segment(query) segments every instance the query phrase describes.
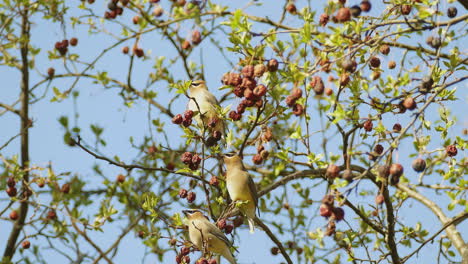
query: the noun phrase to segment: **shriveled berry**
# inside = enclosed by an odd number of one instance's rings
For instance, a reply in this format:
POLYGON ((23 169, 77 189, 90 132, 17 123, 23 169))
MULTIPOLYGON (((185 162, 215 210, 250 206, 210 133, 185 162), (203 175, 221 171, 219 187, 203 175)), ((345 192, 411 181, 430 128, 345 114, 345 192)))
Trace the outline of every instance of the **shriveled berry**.
POLYGON ((380 155, 381 154, 383 153, 384 149, 384 148, 381 144, 377 144, 374 148, 374 152, 380 155))
POLYGON ((223 219, 219 219, 217 222, 217 227, 222 230, 226 228, 227 224, 227 222, 225 218, 221 218, 223 219))
POLYGON ((246 78, 243 78, 241 83, 240 86, 244 89, 249 89, 253 90, 257 84, 255 80, 250 78, 244 77, 246 78))
POLYGON ((379 177, 384 178, 382 179, 387 179, 389 177, 390 173, 390 166, 386 165, 382 165, 377 168, 377 169, 379 177))
POLYGON ((141 48, 135 48, 133 51, 135 55, 139 58, 143 57, 144 55, 144 50, 141 48))
POLYGON ((263 64, 257 64, 256 66, 255 64, 254 71, 254 76, 256 77, 260 77, 264 74, 266 70, 266 66, 263 64))
POLYGON ((235 112, 237 111, 230 111, 229 115, 229 119, 230 118, 235 121, 236 121, 240 120, 242 116, 240 115, 242 114, 235 112))
POLYGON ((454 145, 450 145, 446 147, 446 152, 449 157, 453 157, 457 155, 458 151, 457 152, 457 147, 454 145))
POLYGON ((431 76, 424 76, 421 81, 421 83, 419 87, 419 91, 422 93, 426 93, 430 92, 434 83, 434 81, 431 76))
POLYGON ((181 155, 181 159, 183 163, 188 165, 188 164, 192 163, 193 154, 189 152, 185 152, 181 155))
POLYGON ((187 196, 188 195, 188 191, 187 190, 182 188, 182 189, 179 190, 179 197, 183 199, 185 199, 187 196))
POLYGON ((279 64, 277 60, 275 59, 270 59, 268 62, 267 66, 267 70, 270 72, 276 72, 278 70, 279 66, 279 64))
POLYGON ((357 63, 353 60, 348 58, 342 61, 341 66, 344 70, 351 73, 355 71, 357 67, 357 63))
POLYGON ((322 204, 324 204, 330 207, 333 207, 334 203, 334 196, 330 194, 326 195, 322 198, 322 204))
POLYGON ((259 85, 258 85, 254 88, 253 93, 256 97, 260 97, 264 96, 267 92, 267 87, 265 85, 261 84, 259 85))
POLYGON ((189 127, 192 123, 192 119, 184 119, 182 123, 183 126, 185 127, 189 127))
POLYGON ((254 76, 254 66, 252 65, 246 65, 248 66, 244 66, 241 72, 243 77, 246 78, 253 78, 254 76))
POLYGON ((198 164, 196 165, 200 164, 202 159, 201 158, 198 154, 194 154, 192 158, 192 161, 190 161, 194 164, 198 164))
POLYGON ((232 232, 234 228, 234 226, 232 225, 226 225, 225 229, 224 230, 225 233, 228 234, 232 233, 232 232))
POLYGON ((240 74, 236 73, 229 73, 228 82, 229 85, 236 86, 241 84, 242 83, 242 79, 240 74))
POLYGON ((252 159, 253 163, 257 165, 260 165, 263 161, 263 159, 261 155, 259 154, 257 154, 253 156, 252 159))
POLYGON ((310 85, 314 91, 316 95, 320 95, 323 94, 325 88, 324 85, 322 78, 318 76, 314 76, 310 82, 310 85))
POLYGON ((182 256, 180 255, 176 255, 175 260, 177 264, 183 263, 182 262, 182 256))
POLYGON ((296 100, 302 97, 302 90, 299 88, 296 87, 292 89, 290 96, 295 100, 296 100))
POLYGON ((241 215, 237 216, 235 219, 234 217, 233 223, 234 227, 238 227, 242 225, 244 221, 244 217, 241 215))
POLYGON ((339 166, 332 164, 331 164, 327 167, 326 174, 327 178, 329 179, 333 179, 339 177, 340 170, 339 166))
POLYGON ((184 256, 189 254, 190 252, 190 248, 185 246, 181 248, 180 253, 181 255, 185 255, 184 256))
POLYGON ((384 55, 388 55, 390 51, 390 47, 386 44, 385 44, 381 46, 380 45, 379 51, 380 49, 380 53, 382 53, 384 55))
POLYGON ((252 90, 248 88, 244 90, 244 97, 249 100, 255 100, 256 97, 255 96, 252 90))
POLYGON ((219 185, 219 181, 217 177, 216 176, 212 176, 210 179, 209 183, 211 183, 209 184, 213 186, 217 186, 219 185))
POLYGON ((326 26, 326 25, 328 22, 330 18, 328 14, 324 13, 322 15, 321 13, 319 20, 319 24, 322 26, 326 26))
POLYGON ((425 160, 421 158, 416 158, 418 159, 413 160, 412 165, 413 170, 415 170, 417 172, 421 172, 425 170, 426 166, 426 164, 425 160))
POLYGON ((304 108, 303 105, 299 104, 295 104, 293 107, 293 114, 297 116, 301 116, 304 112, 304 108))
POLYGON ((290 106, 288 107, 293 107, 296 103, 296 101, 297 99, 290 95, 288 96, 287 96, 285 101, 286 103, 286 105, 290 106))
POLYGON ((189 192, 187 195, 187 200, 190 204, 191 203, 196 199, 196 194, 193 192, 189 192))
POLYGON ((416 108, 416 104, 415 100, 411 97, 407 97, 403 102, 403 106, 407 109, 410 110, 414 110, 416 108))

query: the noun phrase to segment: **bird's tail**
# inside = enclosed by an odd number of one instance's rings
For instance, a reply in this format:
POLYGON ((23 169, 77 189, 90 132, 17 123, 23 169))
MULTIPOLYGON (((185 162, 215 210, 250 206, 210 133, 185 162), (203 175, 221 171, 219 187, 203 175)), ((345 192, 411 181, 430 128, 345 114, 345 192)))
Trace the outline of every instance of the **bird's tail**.
POLYGON ((230 264, 237 264, 237 263, 232 253, 229 248, 226 247, 226 248, 223 253, 224 254, 222 254, 225 259, 229 261, 230 264))
POLYGON ((251 234, 255 233, 254 232, 254 219, 250 218, 246 219, 248 220, 249 228, 251 234))

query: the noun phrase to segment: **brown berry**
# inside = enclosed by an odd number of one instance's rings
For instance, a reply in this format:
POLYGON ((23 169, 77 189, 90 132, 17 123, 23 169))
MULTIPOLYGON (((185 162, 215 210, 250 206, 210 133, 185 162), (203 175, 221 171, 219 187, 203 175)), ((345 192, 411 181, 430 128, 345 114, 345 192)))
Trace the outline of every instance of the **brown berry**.
POLYGON ((326 195, 322 198, 322 204, 327 205, 329 207, 333 207, 334 205, 334 196, 330 194, 326 195))
POLYGON ((175 169, 175 167, 174 163, 170 162, 169 161, 166 165, 166 169, 168 170, 172 170, 171 171, 175 169))
POLYGON ((348 59, 343 60, 341 64, 341 67, 346 71, 351 73, 355 71, 357 67, 357 62, 351 59, 347 58, 348 59))
POLYGON ((242 116, 241 114, 236 112, 237 111, 230 111, 229 115, 229 119, 230 117, 233 121, 237 121, 240 120, 242 116))
POLYGON ((194 154, 191 161, 193 164, 198 164, 196 165, 200 164, 202 159, 201 158, 198 154, 194 154))
POLYGON ((248 65, 244 67, 243 68, 241 72, 243 77, 246 78, 253 78, 254 76, 254 66, 252 65, 248 65))
POLYGON ((426 167, 426 163, 424 159, 418 158, 416 159, 412 162, 412 166, 413 170, 417 171, 415 172, 420 172, 424 171, 426 167))
POLYGON ((192 33, 191 39, 193 44, 196 45, 200 44, 202 40, 201 34, 200 31, 196 30, 195 29, 192 33))
POLYGON ((390 166, 386 165, 381 165, 383 166, 379 166, 377 169, 379 176, 380 177, 384 179, 387 179, 390 174, 390 166))
POLYGON ((254 71, 254 76, 256 77, 260 77, 264 74, 266 70, 266 66, 263 64, 257 64, 256 66, 255 64, 254 71))
POLYGON ((322 95, 324 91, 325 88, 324 85, 322 78, 318 76, 314 76, 311 81, 310 84, 310 85, 314 91, 316 95, 322 95))
POLYGON ((187 264, 191 263, 190 262, 190 257, 187 255, 183 257, 183 262, 187 264))
POLYGON ((332 214, 332 207, 329 206, 325 204, 321 204, 319 210, 319 212, 322 217, 326 217, 327 218, 331 216, 332 214))
POLYGON ((139 23, 140 17, 138 16, 134 16, 132 19, 133 24, 135 24, 135 25, 139 23))
POLYGON ((396 62, 392 60, 393 61, 389 61, 388 66, 389 69, 394 69, 396 66, 396 62))
POLYGON ((403 15, 407 15, 410 14, 411 10, 412 10, 412 6, 410 5, 402 5, 401 8, 401 12, 403 15))
POLYGON ((457 155, 458 152, 456 146, 454 145, 450 145, 446 147, 446 152, 449 157, 453 157, 457 155))
POLYGON ((16 187, 8 187, 6 190, 7 193, 9 197, 15 197, 17 195, 17 191, 16 187))
POLYGON ((369 12, 371 10, 371 6, 372 7, 370 2, 366 0, 364 2, 363 0, 360 4, 360 7, 362 11, 367 12, 369 12))
POLYGON ((267 70, 270 72, 276 72, 278 70, 279 66, 279 64, 277 60, 275 59, 270 59, 268 62, 267 66, 267 70))
POLYGON ((373 127, 373 125, 372 120, 368 119, 368 120, 364 122, 363 127, 365 131, 370 132, 372 131, 373 127))
POLYGON ((144 55, 144 50, 141 48, 138 48, 134 49, 134 54, 139 58, 143 57, 144 55))
POLYGON ((242 225, 244 221, 244 217, 241 215, 237 216, 235 219, 234 217, 233 223, 234 227, 238 227, 242 225))
POLYGON ((117 174, 116 181, 119 183, 124 183, 125 181, 125 176, 123 174, 119 174, 118 176, 117 174))
POLYGON ((182 188, 182 189, 179 190, 179 197, 183 199, 185 199, 187 196, 188 195, 188 191, 187 190, 182 188))
POLYGON ((345 170, 344 170, 341 176, 341 178, 343 178, 345 180, 349 182, 352 182, 354 178, 354 176, 351 170, 347 169, 345 170))
POLYGON ((189 152, 185 152, 181 155, 181 159, 183 163, 188 165, 188 164, 192 163, 193 154, 189 152))
POLYGON ((242 79, 240 74, 236 73, 229 73, 228 80, 228 85, 237 86, 241 84, 242 83, 242 79))
POLYGON ((128 46, 124 46, 122 49, 122 53, 127 54, 128 54, 129 50, 129 47, 128 46))
POLYGON ((78 39, 76 37, 72 37, 74 38, 71 38, 69 42, 71 46, 76 46, 78 43, 78 39))
POLYGON ((225 233, 228 234, 232 233, 232 232, 234 228, 234 226, 232 225, 226 225, 225 229, 224 230, 225 233))
POLYGON ((395 163, 390 166, 390 170, 389 172, 392 177, 400 177, 403 173, 404 170, 402 165, 397 163, 395 163))
POLYGON ((193 192, 189 192, 187 195, 187 200, 190 204, 191 203, 196 199, 196 194, 193 192))
POLYGON ((180 254, 186 256, 184 255, 188 255, 190 252, 190 248, 185 246, 181 248, 180 254))
POLYGON ((296 87, 294 88, 293 88, 290 95, 292 99, 293 98, 295 100, 296 100, 302 97, 302 90, 296 87))
POLYGON ((217 177, 216 176, 212 176, 210 179, 209 183, 211 183, 209 184, 213 186, 217 186, 219 185, 219 181, 217 177))
POLYGON ((387 45, 385 44, 379 47, 381 48, 379 49, 382 54, 384 55, 388 55, 390 51, 390 47, 387 45))
POLYGON ((254 164, 259 165, 263 162, 263 159, 261 155, 259 154, 257 154, 253 156, 252 160, 254 164))
POLYGON ((71 188, 69 183, 64 183, 66 184, 63 184, 61 188, 61 192, 67 194, 69 193, 71 188))
POLYGON ((296 101, 297 99, 290 95, 288 96, 287 96, 285 101, 287 106, 292 107, 296 104, 296 101))
POLYGON ((457 8, 455 7, 449 7, 447 10, 447 15, 449 18, 453 18, 457 16, 457 8))
POLYGON ((254 96, 259 97, 260 97, 264 96, 267 92, 267 87, 265 85, 261 84, 259 85, 258 85, 254 88, 253 92, 254 96))
POLYGON ((378 205, 382 204, 384 201, 384 196, 381 194, 380 194, 376 196, 375 199, 375 203, 378 205))
POLYGON ((153 9, 152 14, 156 17, 160 17, 162 16, 164 12, 163 8, 159 7, 161 6, 157 6, 153 9))
POLYGON ((398 133, 400 133, 402 128, 401 124, 397 123, 396 122, 393 126, 393 132, 398 133))
POLYGON ((244 77, 246 78, 243 78, 240 86, 244 89, 249 89, 253 90, 256 86, 256 84, 257 84, 255 80, 250 78, 244 77))
POLYGON ((322 26, 326 26, 327 22, 328 24, 329 18, 330 18, 328 14, 324 13, 322 15, 321 13, 319 20, 319 24, 322 26))
POLYGON ((182 49, 187 50, 191 48, 191 45, 189 41, 188 40, 184 40, 181 46, 182 49))
POLYGON ((340 82, 340 86, 344 87, 345 86, 350 82, 350 78, 349 74, 345 73, 344 73, 342 74, 341 74, 339 82, 340 82))
POLYGON ((327 96, 331 96, 333 94, 333 90, 332 89, 327 87, 326 89, 325 87, 325 93, 327 96))
POLYGON ((379 58, 374 56, 375 57, 371 57, 369 61, 370 66, 374 68, 378 68, 380 66, 380 62, 381 63, 379 58))
POLYGON ((326 174, 327 178, 329 179, 333 179, 339 177, 340 170, 339 166, 332 164, 331 164, 327 167, 326 174))
POLYGON ((303 105, 299 104, 295 104, 293 107, 293 114, 297 116, 301 116, 303 114, 304 110, 304 109, 303 105))
POLYGON ((297 13, 297 9, 295 5, 296 4, 290 3, 286 6, 286 10, 291 14, 295 14, 297 13))
POLYGON ((403 102, 403 106, 407 109, 410 110, 414 110, 416 108, 416 104, 415 100, 411 97, 407 97, 403 102))
POLYGON ((338 10, 336 15, 335 17, 337 21, 342 23, 343 22, 349 21, 351 18, 351 12, 349 8, 343 7, 338 10))
POLYGON ((224 218, 220 219, 219 219, 217 223, 217 227, 222 230, 226 228, 227 224, 226 219, 224 218))
POLYGON ((340 221, 344 219, 345 214, 344 210, 340 207, 334 207, 332 210, 332 216, 336 221, 340 221))
POLYGON ((55 73, 55 69, 51 67, 49 68, 48 69, 47 73, 49 78, 50 78, 54 77, 55 73))
POLYGON ((49 220, 55 220, 57 219, 57 215, 55 210, 49 210, 47 213, 47 217, 45 217, 49 220))
POLYGON ((274 255, 278 255, 279 251, 279 248, 277 247, 272 247, 270 250, 271 254, 274 255))
POLYGON ((384 149, 384 148, 381 144, 377 144, 374 148, 374 152, 378 154, 379 155, 381 155, 383 153, 384 149))
POLYGON ((10 187, 15 187, 16 183, 15 179, 13 177, 9 177, 7 180, 7 186, 10 187))

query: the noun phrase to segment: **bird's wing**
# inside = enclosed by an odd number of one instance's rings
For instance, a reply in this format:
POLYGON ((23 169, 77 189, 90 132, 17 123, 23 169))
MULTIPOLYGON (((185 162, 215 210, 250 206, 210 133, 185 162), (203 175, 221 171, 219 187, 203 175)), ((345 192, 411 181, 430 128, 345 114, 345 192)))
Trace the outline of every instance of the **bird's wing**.
POLYGON ((258 196, 255 183, 250 175, 248 175, 248 184, 249 190, 251 194, 255 204, 256 208, 258 208, 258 196))
POLYGON ((209 227, 207 231, 212 235, 214 236, 225 243, 227 246, 232 247, 232 243, 229 240, 215 225, 210 222, 210 223, 209 227))

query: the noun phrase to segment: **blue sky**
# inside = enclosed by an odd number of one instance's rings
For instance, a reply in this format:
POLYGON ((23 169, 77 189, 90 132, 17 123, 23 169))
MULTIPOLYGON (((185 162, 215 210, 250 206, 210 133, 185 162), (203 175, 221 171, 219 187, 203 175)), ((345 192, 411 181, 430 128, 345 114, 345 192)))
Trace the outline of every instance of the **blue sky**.
MULTIPOLYGON (((108 179, 113 180, 117 174, 125 172, 121 169, 96 160, 77 148, 70 148, 63 144, 63 129, 56 119, 62 115, 68 116, 73 124, 74 106, 80 114, 76 121, 82 129, 81 137, 92 143, 93 136, 89 129, 89 125, 98 124, 105 129, 103 134, 108 146, 100 149, 108 157, 118 156, 128 162, 139 153, 127 142, 130 136, 134 137, 136 142, 141 142, 144 137, 148 136, 150 127, 147 118, 148 105, 139 99, 131 108, 125 107, 118 95, 119 89, 106 89, 83 78, 76 88, 80 93, 75 106, 71 98, 59 103, 50 103, 53 93, 49 90, 45 99, 31 106, 31 115, 35 126, 30 130, 31 152, 31 160, 34 165, 45 167, 51 162, 56 172, 73 172, 90 181, 90 186, 100 184, 102 178, 96 176, 92 169, 93 163, 99 163, 108 179)), ((251 236, 245 228, 238 232, 234 243, 240 247, 237 256, 239 263, 278 263, 282 261, 281 256, 271 256, 269 249, 273 244, 262 231, 258 231, 251 236)), ((64 39, 64 33, 58 25, 53 26, 35 16, 37 22, 32 26, 33 42, 43 50, 36 60, 39 71, 44 74, 48 67, 54 66, 58 75, 64 70, 58 61, 50 62, 46 59, 46 50, 52 49, 55 42, 64 39)), ((232 70, 230 66, 211 45, 204 46, 194 51, 190 59, 198 64, 202 56, 208 84, 215 95, 219 97, 223 92, 216 89, 220 84, 219 80, 223 73, 232 70)), ((74 29, 67 27, 66 38, 77 36, 80 44, 69 51, 79 53, 81 61, 90 61, 104 48, 112 43, 112 38, 104 35, 88 35, 85 27, 78 26, 74 29)), ((400 217, 402 221, 411 226, 415 225, 417 221, 423 221, 426 230, 435 232, 441 226, 428 211, 429 210, 412 201, 407 208, 402 209, 400 217)), ((19 72, 1 66, 0 74, 3 84, 0 90, 0 101, 12 105, 19 95, 19 72)), ((131 234, 124 239, 116 258, 116 263, 124 263, 140 261, 147 250, 140 240, 131 234)), ((105 69, 121 79, 127 71, 128 57, 120 54, 121 45, 108 53, 97 65, 96 69, 105 69)), ((151 57, 158 56, 174 57, 176 53, 160 36, 146 34, 140 42, 146 53, 151 49, 151 57)), ((462 114, 466 107, 467 96, 466 83, 458 85, 460 101, 450 104, 459 119, 450 132, 459 135, 463 127, 467 127, 468 118, 462 114)), ((19 120, 15 115, 7 113, 0 117, 2 130, 0 137, 0 145, 18 132, 19 120)), ((93 232, 89 233, 105 248, 112 242, 120 228, 119 224, 104 226, 104 233, 93 232)), ((151 70, 151 61, 143 62, 136 59, 133 83, 136 87, 142 87, 146 84, 147 72, 151 70)), ((263 7, 249 7, 247 11, 258 16, 267 16, 273 19, 277 17, 282 5, 268 1, 263 7)), ((428 263, 436 257, 437 245, 429 244, 423 254, 413 258, 411 263, 428 263)), ((170 138, 171 144, 178 144, 181 131, 166 119, 168 132, 174 136, 170 138)), ((8 156, 18 153, 19 139, 15 141, 2 151, 2 155, 8 156)), ((54 81, 51 86, 55 86, 62 91, 68 89, 73 80, 54 81)), ((193 23, 182 23, 178 34, 189 37, 193 23)), ((179 63, 170 72, 178 79, 187 79, 179 63)), ((157 83, 153 89, 161 92, 160 102, 164 102, 167 83, 157 83)), ((409 152, 413 150, 410 143, 399 148, 400 157, 406 157, 409 152)), ((48 263, 62 263, 67 260, 58 255, 52 254, 48 263)), ((316 217, 313 224, 314 228, 326 226, 326 220, 316 217)), ((98 1, 92 6, 98 14, 103 12, 105 4, 98 1)), ((379 14, 383 7, 380 2, 375 4, 370 14, 379 14)), ((185 107, 184 99, 174 107, 176 113, 182 112, 185 107)), ((0 230, 10 230, 11 224, 6 221, 0 221, 0 230)), ((374 203, 355 196, 350 197, 358 204, 374 203)), ((401 158, 401 162, 407 169, 408 174, 412 173, 409 168, 410 160, 401 158)), ((106 28, 118 35, 119 29, 106 23, 106 28)), ((145 259, 144 263, 159 263, 152 255, 145 259)), ((33 71, 31 79, 32 85, 41 79, 33 71)), ((285 24, 297 25, 291 16, 287 16, 285 24)), ((129 21, 133 15, 126 13, 121 19, 129 21)), ((437 108, 431 108, 428 113, 432 115, 437 113, 437 108)), ((0 210, 7 202, 1 196, 0 210)), ((0 239, 0 249, 4 249, 5 239, 0 239)), ((300 199, 291 195, 291 204, 300 199)), ((355 216, 345 209, 351 220, 355 216)), ((343 223, 339 223, 338 229, 347 227, 343 223)), ((392 52, 391 56, 398 58, 398 52, 392 52)), ((243 1, 237 5, 241 8, 247 2, 243 1)), ((460 14, 464 9, 456 3, 460 14)), ((89 211, 90 219, 96 211, 89 211)), ((45 86, 41 86, 38 91, 45 91, 45 86)), ((326 238, 326 243, 333 243, 331 239, 326 238)), ((132 46, 133 42, 129 42, 124 45, 132 46)), ((321 4, 312 8, 323 8, 321 4)), ((323 193, 313 197, 319 199, 323 193)), ((300 9, 305 3, 298 3, 300 9)), ((422 38, 409 43, 425 40, 422 38)), ((463 231, 465 239, 468 231, 463 231)), ((388 58, 381 64, 386 65, 388 58)), ((236 63, 236 58, 232 57, 232 61, 236 63)), ((39 198, 46 202, 48 198, 39 198)), ((465 155, 460 150, 458 155, 465 155)), ((405 248, 401 251, 409 253, 405 248)), ((157 115, 154 108, 153 115, 157 115)), ((407 121, 403 117, 401 122, 407 121)), ((259 31, 263 28, 254 28, 259 31)), ((224 39, 219 39, 224 44, 224 39)), ((405 142, 411 143, 411 139, 405 142)), ((174 259, 168 256, 168 260, 174 259)))

